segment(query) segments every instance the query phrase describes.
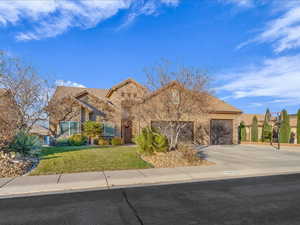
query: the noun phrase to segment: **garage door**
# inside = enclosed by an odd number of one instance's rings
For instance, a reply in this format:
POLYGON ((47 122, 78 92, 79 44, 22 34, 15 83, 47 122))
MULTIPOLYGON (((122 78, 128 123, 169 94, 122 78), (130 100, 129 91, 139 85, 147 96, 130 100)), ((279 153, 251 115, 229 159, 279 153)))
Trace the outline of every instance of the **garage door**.
POLYGON ((211 121, 211 130, 210 134, 211 140, 211 144, 216 145, 221 145, 232 144, 233 134, 233 121, 231 120, 220 120, 214 119, 212 120, 211 121))
MULTIPOLYGON (((184 127, 181 131, 178 140, 180 142, 193 142, 194 138, 194 123, 190 121, 181 121, 176 123, 180 123, 180 125, 184 125, 184 127)), ((162 129, 167 131, 166 132, 166 133, 171 132, 170 126, 170 122, 168 121, 152 121, 150 126, 158 130, 162 129)))

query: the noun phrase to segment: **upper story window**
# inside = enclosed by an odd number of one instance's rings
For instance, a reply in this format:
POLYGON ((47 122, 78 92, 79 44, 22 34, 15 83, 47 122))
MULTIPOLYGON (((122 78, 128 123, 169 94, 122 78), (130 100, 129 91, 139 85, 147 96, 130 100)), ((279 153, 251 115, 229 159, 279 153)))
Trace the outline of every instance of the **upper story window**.
POLYGON ((79 122, 71 121, 61 121, 60 124, 60 134, 63 135, 72 136, 74 134, 80 133, 80 124, 79 122))

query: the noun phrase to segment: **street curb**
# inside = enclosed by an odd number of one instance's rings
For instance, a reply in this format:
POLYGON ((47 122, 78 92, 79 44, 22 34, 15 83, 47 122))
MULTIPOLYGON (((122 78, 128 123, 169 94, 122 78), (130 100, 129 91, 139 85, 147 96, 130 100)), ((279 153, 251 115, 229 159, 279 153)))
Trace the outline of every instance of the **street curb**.
POLYGON ((183 180, 163 182, 147 183, 136 184, 128 185, 108 185, 105 187, 97 187, 75 188, 61 189, 45 191, 37 192, 31 192, 15 194, 8 194, 0 195, 0 199, 9 199, 13 198, 32 197, 37 196, 54 195, 58 194, 77 193, 89 191, 100 191, 107 190, 107 191, 116 189, 133 188, 138 188, 156 186, 167 185, 182 184, 212 181, 228 180, 235 179, 239 179, 259 177, 274 176, 289 175, 296 174, 300 174, 300 171, 280 171, 276 173, 269 172, 253 174, 237 175, 228 175, 212 177, 201 178, 195 179, 183 180))

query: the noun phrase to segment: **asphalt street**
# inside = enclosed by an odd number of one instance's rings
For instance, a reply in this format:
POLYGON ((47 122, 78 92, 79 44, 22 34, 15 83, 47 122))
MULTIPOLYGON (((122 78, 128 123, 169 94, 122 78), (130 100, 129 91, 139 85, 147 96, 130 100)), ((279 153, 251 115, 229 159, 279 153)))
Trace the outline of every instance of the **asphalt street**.
POLYGON ((0 225, 104 225, 117 225, 121 224, 128 225, 196 225, 200 224, 211 225, 254 225, 285 225, 300 224, 300 174, 288 175, 226 180, 143 187, 95 191, 28 197, 0 199, 0 225))

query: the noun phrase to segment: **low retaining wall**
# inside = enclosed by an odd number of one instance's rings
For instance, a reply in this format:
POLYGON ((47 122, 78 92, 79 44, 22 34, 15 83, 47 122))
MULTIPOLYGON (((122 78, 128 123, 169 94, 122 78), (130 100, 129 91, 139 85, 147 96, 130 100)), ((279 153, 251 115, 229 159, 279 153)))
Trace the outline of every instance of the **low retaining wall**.
MULTIPOLYGON (((270 143, 268 142, 241 142, 240 144, 260 145, 270 145, 270 143)), ((284 143, 280 143, 281 146, 294 147, 300 147, 300 144, 294 144, 284 143)), ((277 145, 277 142, 273 142, 272 145, 277 145)))

